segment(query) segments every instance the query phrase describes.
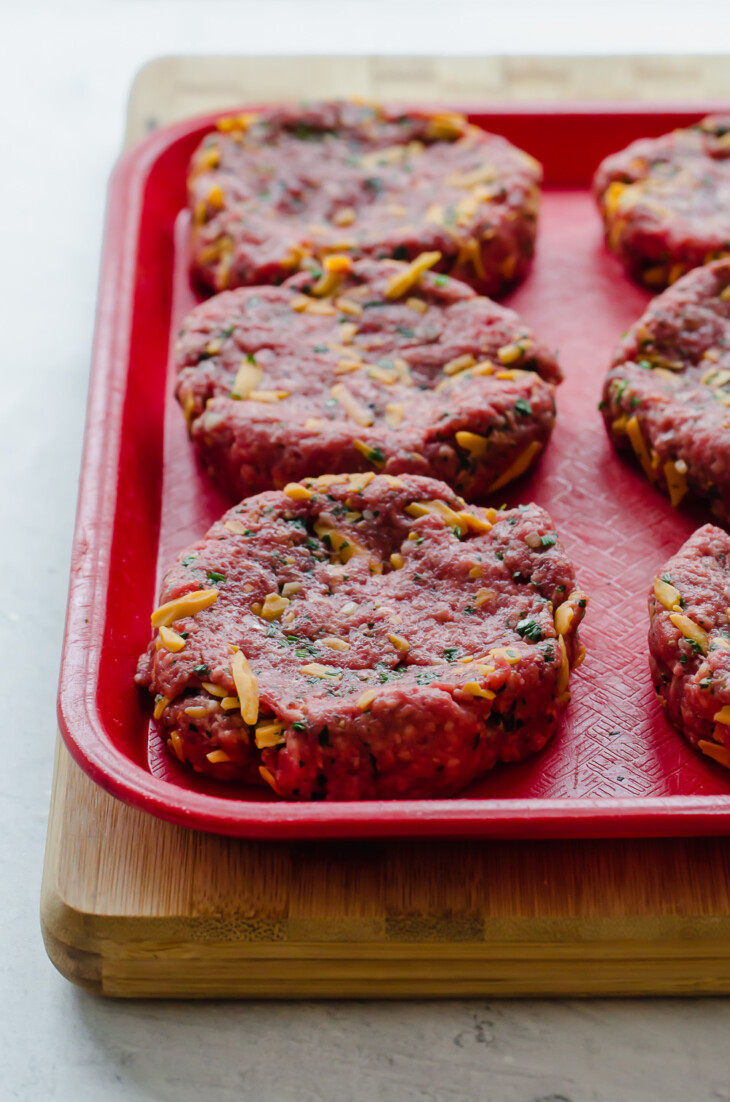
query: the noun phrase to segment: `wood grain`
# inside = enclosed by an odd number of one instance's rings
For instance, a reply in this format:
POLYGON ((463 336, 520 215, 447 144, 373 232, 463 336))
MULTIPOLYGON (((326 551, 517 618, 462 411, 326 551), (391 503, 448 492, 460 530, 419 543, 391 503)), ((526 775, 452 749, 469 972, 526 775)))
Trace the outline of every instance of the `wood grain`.
MULTIPOLYGON (((115 801, 83 774, 58 740, 41 901, 42 926, 48 955, 64 976, 93 992, 115 996, 174 997, 377 997, 507 995, 717 994, 730 992, 730 852, 725 839, 582 842, 413 842, 270 844, 218 838, 169 825, 115 801)), ((393 99, 458 101, 629 98, 661 100, 729 98, 730 82, 725 58, 464 58, 164 58, 143 68, 131 92, 126 145, 155 127, 189 115, 254 100, 349 93, 393 99)))
POLYGON ((132 144, 154 128, 191 116, 248 103, 349 94, 388 100, 454 103, 594 101, 694 102, 730 100, 730 74, 726 55, 710 56, 506 57, 487 56, 455 57, 362 56, 344 57, 170 57, 152 61, 138 73, 129 100, 127 143, 132 144))
POLYGON ((129 996, 384 997, 490 994, 572 995, 730 993, 730 858, 726 841, 713 839, 565 843, 526 842, 266 844, 213 837, 171 826, 113 800, 82 773, 59 741, 43 886, 42 919, 48 954, 64 976, 98 993, 129 996))

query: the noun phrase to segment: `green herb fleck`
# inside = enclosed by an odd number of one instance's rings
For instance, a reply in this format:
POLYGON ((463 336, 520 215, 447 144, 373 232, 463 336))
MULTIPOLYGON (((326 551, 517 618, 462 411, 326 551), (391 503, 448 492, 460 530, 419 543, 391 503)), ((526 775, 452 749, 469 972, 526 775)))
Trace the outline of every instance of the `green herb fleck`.
POLYGON ((434 668, 421 670, 415 673, 415 677, 416 683, 420 686, 426 686, 431 684, 438 676, 438 670, 434 668))
POLYGON ((541 628, 534 619, 530 618, 518 621, 515 629, 518 634, 532 642, 539 642, 543 637, 541 628))

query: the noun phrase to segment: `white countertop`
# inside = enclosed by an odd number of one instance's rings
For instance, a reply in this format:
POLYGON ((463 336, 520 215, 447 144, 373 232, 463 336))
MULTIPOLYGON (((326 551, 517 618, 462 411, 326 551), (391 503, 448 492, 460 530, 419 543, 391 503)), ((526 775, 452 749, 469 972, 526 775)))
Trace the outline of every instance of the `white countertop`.
POLYGON ((138 66, 159 53, 335 53, 514 53, 717 52, 730 49, 730 4, 649 0, 605 4, 514 0, 498 4, 461 0, 179 0, 0 0, 0 125, 2 129, 0 310, 8 344, 2 358, 0 430, 3 452, 0 512, 3 524, 0 641, 4 682, 3 767, 0 782, 0 1102, 125 1102, 129 1100, 297 1102, 695 1102, 730 1099, 730 1000, 699 1000, 270 1004, 112 1002, 95 999, 71 987, 47 962, 39 934, 38 899, 55 733, 55 694, 82 436, 106 181, 121 144, 127 91, 138 66))

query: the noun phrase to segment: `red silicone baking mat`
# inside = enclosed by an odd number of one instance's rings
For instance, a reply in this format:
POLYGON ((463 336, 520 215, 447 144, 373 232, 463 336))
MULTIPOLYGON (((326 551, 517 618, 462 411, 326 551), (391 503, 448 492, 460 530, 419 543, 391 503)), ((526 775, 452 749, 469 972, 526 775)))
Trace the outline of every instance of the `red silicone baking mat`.
POLYGON ((596 405, 615 340, 643 309, 650 296, 630 282, 603 246, 599 219, 588 188, 599 158, 634 139, 694 122, 702 111, 570 109, 486 109, 470 113, 474 122, 504 134, 544 162, 546 172, 536 262, 526 281, 508 300, 559 353, 566 380, 558 390, 558 426, 538 469, 492 502, 533 500, 550 510, 592 603, 581 631, 588 657, 571 679, 573 699, 558 735, 540 754, 521 764, 502 767, 450 800, 297 804, 280 801, 267 790, 216 785, 171 760, 151 732, 149 699, 132 685, 137 656, 147 644, 159 575, 180 548, 203 533, 228 504, 199 466, 187 437, 182 416, 172 396, 168 351, 180 318, 197 301, 186 274, 185 170, 191 152, 212 120, 186 122, 152 136, 121 162, 112 179, 59 701, 60 725, 67 744, 80 765, 110 793, 171 821, 221 833, 267 838, 369 836, 602 836, 730 832, 730 775, 692 750, 667 722, 652 690, 647 663, 647 592, 658 567, 706 517, 698 507, 673 510, 628 461, 618 458, 609 446, 596 405))

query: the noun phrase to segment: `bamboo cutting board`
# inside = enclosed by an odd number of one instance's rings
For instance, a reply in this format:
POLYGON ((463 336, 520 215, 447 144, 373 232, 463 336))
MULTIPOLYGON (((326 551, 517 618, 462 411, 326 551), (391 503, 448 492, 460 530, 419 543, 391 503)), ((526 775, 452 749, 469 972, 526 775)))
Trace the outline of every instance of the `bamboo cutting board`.
MULTIPOLYGON (((113 800, 82 773, 58 741, 41 904, 43 933, 50 959, 66 977, 94 992, 115 996, 384 997, 492 995, 706 994, 730 992, 730 850, 724 839, 563 842, 408 842, 267 844, 214 837, 166 824, 113 800)), ((256 100, 348 93, 389 99, 459 101, 590 99, 730 99, 727 58, 456 58, 164 58, 147 65, 136 79, 130 98, 127 145, 155 127, 189 115, 256 100)))

